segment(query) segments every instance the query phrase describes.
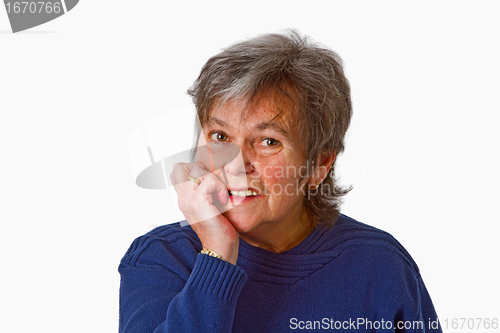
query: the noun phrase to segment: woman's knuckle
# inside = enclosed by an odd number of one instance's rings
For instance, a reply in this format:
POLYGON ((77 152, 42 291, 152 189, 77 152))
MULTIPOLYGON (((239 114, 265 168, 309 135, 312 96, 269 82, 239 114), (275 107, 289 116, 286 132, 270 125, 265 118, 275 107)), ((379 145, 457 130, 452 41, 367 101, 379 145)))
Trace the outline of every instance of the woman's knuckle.
POLYGON ((173 172, 177 172, 183 169, 185 164, 186 163, 176 163, 173 167, 173 172))

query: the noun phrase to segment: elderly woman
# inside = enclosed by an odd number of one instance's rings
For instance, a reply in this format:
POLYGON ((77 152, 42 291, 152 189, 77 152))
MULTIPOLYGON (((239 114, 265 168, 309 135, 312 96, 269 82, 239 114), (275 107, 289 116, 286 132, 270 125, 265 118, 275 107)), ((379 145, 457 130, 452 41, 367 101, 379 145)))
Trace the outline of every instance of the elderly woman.
POLYGON ((188 223, 162 226, 135 240, 120 264, 121 281, 120 298, 120 332, 285 332, 296 329, 419 332, 440 332, 437 316, 416 264, 402 246, 389 234, 339 213, 341 199, 348 191, 335 183, 334 162, 344 148, 344 137, 349 125, 352 112, 349 84, 344 74, 339 56, 292 31, 282 34, 265 35, 231 46, 207 61, 189 94, 193 97, 201 125, 199 139, 198 157, 193 163, 177 164, 170 176, 178 194, 179 206, 188 223))

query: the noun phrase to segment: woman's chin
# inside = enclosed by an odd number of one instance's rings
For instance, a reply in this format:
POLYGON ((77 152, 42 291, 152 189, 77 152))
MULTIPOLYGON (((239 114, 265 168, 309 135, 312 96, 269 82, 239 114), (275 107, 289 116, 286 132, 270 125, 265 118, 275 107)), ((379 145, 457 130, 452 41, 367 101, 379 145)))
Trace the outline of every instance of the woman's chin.
POLYGON ((245 233, 249 232, 255 228, 258 224, 258 222, 253 218, 249 218, 249 217, 246 213, 245 215, 236 213, 230 210, 222 214, 227 220, 231 223, 238 233, 245 233))

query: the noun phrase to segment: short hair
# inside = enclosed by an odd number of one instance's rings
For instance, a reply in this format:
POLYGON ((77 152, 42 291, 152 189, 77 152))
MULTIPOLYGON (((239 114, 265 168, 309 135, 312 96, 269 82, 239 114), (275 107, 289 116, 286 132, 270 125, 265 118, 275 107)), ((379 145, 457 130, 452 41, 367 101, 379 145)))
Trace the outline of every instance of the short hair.
POLYGON ((295 30, 287 30, 282 33, 265 34, 230 46, 208 60, 202 69, 200 75, 188 91, 196 107, 201 127, 206 124, 214 107, 219 106, 230 100, 240 100, 246 105, 251 104, 261 97, 273 95, 278 96, 278 100, 288 105, 292 105, 295 111, 294 128, 303 138, 302 147, 304 155, 314 170, 318 158, 324 153, 336 153, 335 161, 326 178, 316 190, 309 190, 305 195, 306 211, 312 222, 332 226, 339 215, 343 196, 351 190, 352 186, 346 189, 338 185, 334 170, 336 158, 344 149, 344 139, 352 114, 352 107, 349 83, 344 73, 341 58, 333 51, 301 35, 295 30))

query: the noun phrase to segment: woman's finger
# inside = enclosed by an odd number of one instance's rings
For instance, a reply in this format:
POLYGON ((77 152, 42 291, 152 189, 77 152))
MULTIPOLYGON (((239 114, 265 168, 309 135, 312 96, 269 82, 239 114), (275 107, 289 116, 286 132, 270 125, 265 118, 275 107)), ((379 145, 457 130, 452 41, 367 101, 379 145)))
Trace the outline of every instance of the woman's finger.
POLYGON ((211 192, 221 204, 225 205, 227 203, 229 196, 228 197, 227 186, 214 174, 209 172, 202 163, 191 163, 187 164, 183 164, 178 167, 175 172, 177 172, 176 179, 177 183, 182 182, 189 181, 193 181, 199 185, 205 181, 205 179, 212 179, 215 183, 210 182, 210 186, 205 186, 204 189, 209 188, 211 192), (189 179, 188 176, 196 178, 194 179, 189 179))
POLYGON ((191 176, 197 178, 204 175, 208 173, 208 172, 202 163, 178 163, 174 165, 173 170, 170 175, 171 182, 174 186, 183 183, 189 178, 186 177, 191 176))
POLYGON ((201 182, 198 190, 203 194, 210 194, 214 195, 217 200, 223 205, 227 204, 229 197, 227 186, 215 175, 210 173, 200 178, 201 182))

